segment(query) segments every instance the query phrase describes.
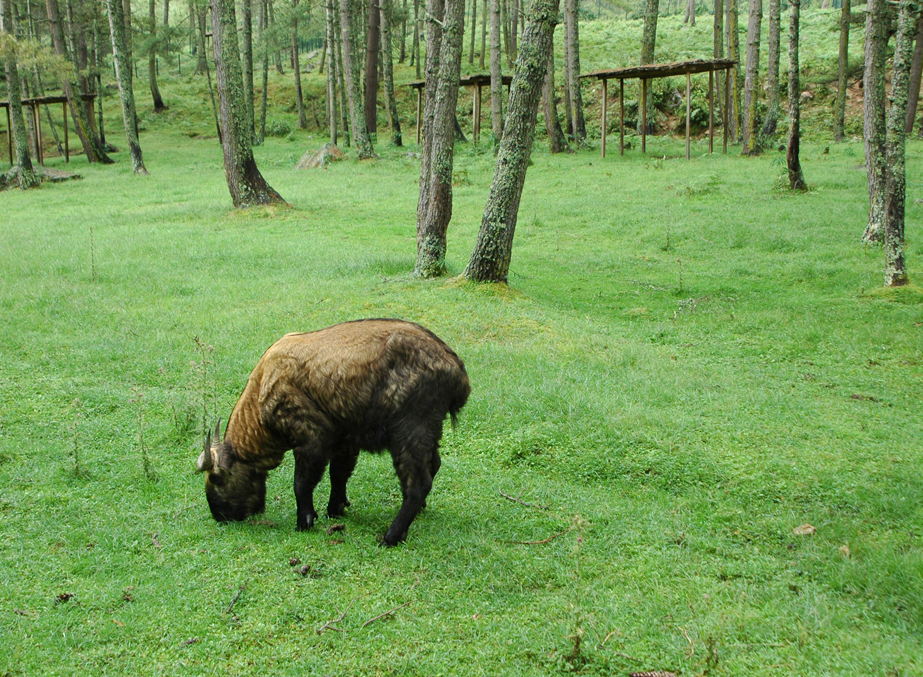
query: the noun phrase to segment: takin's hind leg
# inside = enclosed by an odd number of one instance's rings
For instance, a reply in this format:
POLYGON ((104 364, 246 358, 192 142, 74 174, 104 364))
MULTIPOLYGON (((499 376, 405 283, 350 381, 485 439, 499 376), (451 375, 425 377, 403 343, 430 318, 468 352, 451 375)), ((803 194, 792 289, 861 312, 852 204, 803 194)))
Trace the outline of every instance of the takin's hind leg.
POLYGON ((394 466, 400 480, 403 499, 401 507, 382 541, 382 545, 393 546, 407 539, 409 526, 426 503, 426 499, 432 487, 432 478, 429 461, 430 456, 429 451, 421 456, 403 451, 392 451, 394 466))
POLYGON ((297 510, 297 531, 310 530, 318 516, 313 503, 313 493, 316 486, 322 477, 327 464, 327 458, 325 454, 319 452, 312 446, 296 447, 293 451, 295 459, 294 488, 297 510))
POLYGON ((359 453, 358 447, 345 446, 335 450, 331 458, 329 474, 330 478, 330 496, 327 509, 327 517, 333 517, 343 516, 346 507, 351 505, 346 493, 346 485, 355 468, 359 453))

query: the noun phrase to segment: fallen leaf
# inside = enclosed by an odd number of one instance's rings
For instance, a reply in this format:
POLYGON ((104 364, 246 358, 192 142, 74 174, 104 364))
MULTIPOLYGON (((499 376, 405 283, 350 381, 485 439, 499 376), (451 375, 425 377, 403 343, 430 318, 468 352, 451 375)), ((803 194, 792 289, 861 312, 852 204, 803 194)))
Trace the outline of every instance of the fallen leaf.
POLYGON ((345 524, 334 524, 328 527, 326 531, 326 535, 330 535, 336 532, 345 530, 345 524))
POLYGON ((841 554, 844 558, 849 559, 851 555, 851 551, 848 545, 845 544, 839 548, 839 550, 841 554))
POLYGON ((794 534, 800 536, 812 535, 816 532, 816 528, 809 524, 804 524, 795 528, 793 531, 794 534))

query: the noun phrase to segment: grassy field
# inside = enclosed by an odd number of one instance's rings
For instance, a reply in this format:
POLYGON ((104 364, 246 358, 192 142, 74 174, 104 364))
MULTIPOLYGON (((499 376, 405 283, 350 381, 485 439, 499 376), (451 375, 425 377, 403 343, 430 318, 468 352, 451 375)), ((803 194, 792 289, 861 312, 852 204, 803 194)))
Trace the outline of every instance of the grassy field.
MULTIPOLYGON (((803 161, 812 192, 792 196, 782 189, 782 156, 707 156, 702 141, 687 164, 679 140, 651 138, 649 155, 535 155, 523 195, 509 289, 412 280, 418 161, 382 147, 382 160, 303 173, 290 169, 303 150, 320 142, 297 134, 257 149, 260 168, 293 208, 232 213, 216 141, 151 131, 141 137, 151 178, 132 178, 125 152, 111 168, 72 163, 84 180, 1 197, 0 254, 0 674, 415 674, 616 674, 663 669, 686 675, 920 675, 923 655, 923 454, 923 296, 918 288, 882 294, 883 252, 859 246, 867 202, 860 144, 804 147, 803 161), (215 524, 194 469, 203 421, 227 416, 261 352, 281 334, 371 315, 399 317, 429 325, 466 360, 474 391, 457 430, 446 432, 442 469, 427 507, 402 547, 376 546, 399 505, 399 488, 387 457, 363 455, 353 481, 345 530, 326 534, 330 519, 306 534, 296 532, 291 458, 270 477, 266 514, 241 524, 215 524)), ((492 155, 463 146, 456 163, 456 203, 449 238, 449 268, 457 275, 472 248, 492 171, 492 155)), ((909 146, 908 267, 915 280, 922 269, 921 146, 909 146)))

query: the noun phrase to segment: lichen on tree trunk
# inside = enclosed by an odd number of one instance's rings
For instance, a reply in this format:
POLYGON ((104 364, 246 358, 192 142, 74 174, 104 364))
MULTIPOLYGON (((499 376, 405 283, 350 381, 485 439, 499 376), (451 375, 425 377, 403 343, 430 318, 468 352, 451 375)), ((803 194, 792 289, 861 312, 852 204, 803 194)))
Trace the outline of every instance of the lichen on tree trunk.
POLYGON ((862 239, 863 243, 882 242, 885 207, 885 151, 886 129, 885 102, 885 68, 887 41, 887 4, 886 0, 869 0, 867 8, 864 83, 863 91, 864 141, 869 193, 869 215, 862 239))
POLYGON ((743 121, 742 128, 742 155, 752 155, 759 152, 759 145, 756 136, 756 114, 758 95, 758 79, 762 10, 762 0, 749 0, 749 19, 747 37, 747 50, 745 72, 743 121))
POLYGON ((253 153, 251 136, 252 119, 248 121, 244 87, 237 36, 237 25, 234 0, 213 0, 212 15, 213 41, 222 136, 222 145, 226 178, 235 208, 285 203, 281 196, 267 183, 257 167, 253 153))
POLYGON ((8 99, 10 115, 10 130, 15 151, 14 159, 15 165, 18 169, 18 184, 20 189, 25 190, 40 185, 41 179, 33 169, 21 100, 21 87, 17 59, 17 46, 11 36, 15 33, 10 24, 13 20, 9 0, 0 0, 0 31, 8 31, 9 36, 0 36, 0 59, 3 63, 8 90, 8 99))
POLYGON ((533 0, 524 30, 512 85, 503 139, 500 146, 494 175, 474 250, 463 275, 466 279, 477 282, 503 282, 507 280, 511 259, 513 239, 523 187, 532 149, 538 107, 541 97, 542 86, 547 69, 547 55, 552 46, 554 29, 558 19, 559 0, 533 0))

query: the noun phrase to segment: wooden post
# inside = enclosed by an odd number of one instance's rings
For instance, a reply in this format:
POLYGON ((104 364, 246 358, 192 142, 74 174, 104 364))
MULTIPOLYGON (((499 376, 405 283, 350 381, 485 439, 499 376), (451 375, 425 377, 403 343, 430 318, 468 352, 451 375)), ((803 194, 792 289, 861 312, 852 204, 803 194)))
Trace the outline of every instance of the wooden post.
POLYGON ((35 103, 32 108, 35 127, 38 161, 40 165, 44 166, 44 156, 42 147, 42 143, 41 120, 39 104, 35 103))
POLYGON ((7 117, 7 137, 8 141, 9 161, 10 165, 13 165, 13 150, 12 148, 13 140, 11 128, 11 116, 10 107, 9 103, 6 107, 7 117))
POLYGON ((726 69, 725 78, 725 87, 724 102, 722 108, 723 119, 722 123, 723 127, 723 153, 727 155, 728 133, 728 107, 730 95, 730 69, 726 69))
POLYGON ((715 106, 714 97, 715 71, 708 71, 708 154, 710 155, 715 152, 714 146, 715 144, 715 106))
POLYGON ((691 113, 691 72, 687 71, 686 76, 686 156, 687 161, 691 159, 691 139, 690 135, 691 113))
POLYGON ((417 92, 416 121, 416 140, 418 147, 421 142, 421 114, 422 92, 422 87, 416 88, 417 92))
POLYGON ((601 150, 601 157, 605 159, 606 149, 607 127, 607 79, 603 78, 602 81, 603 87, 602 110, 601 150))
POLYGON ((647 80, 642 78, 642 119, 641 123, 642 137, 642 153, 646 153, 646 127, 647 117, 646 113, 647 103, 647 80))
POLYGON ((620 78, 620 129, 620 155, 624 156, 624 79, 620 78))
POLYGON ((65 159, 66 163, 69 163, 69 141, 67 119, 67 103, 66 101, 62 103, 62 113, 64 132, 64 141, 65 159))
POLYGON ((478 81, 472 88, 473 100, 473 113, 472 111, 473 123, 472 127, 473 141, 474 145, 478 145, 479 140, 480 124, 481 111, 480 107, 481 101, 481 85, 478 81))

